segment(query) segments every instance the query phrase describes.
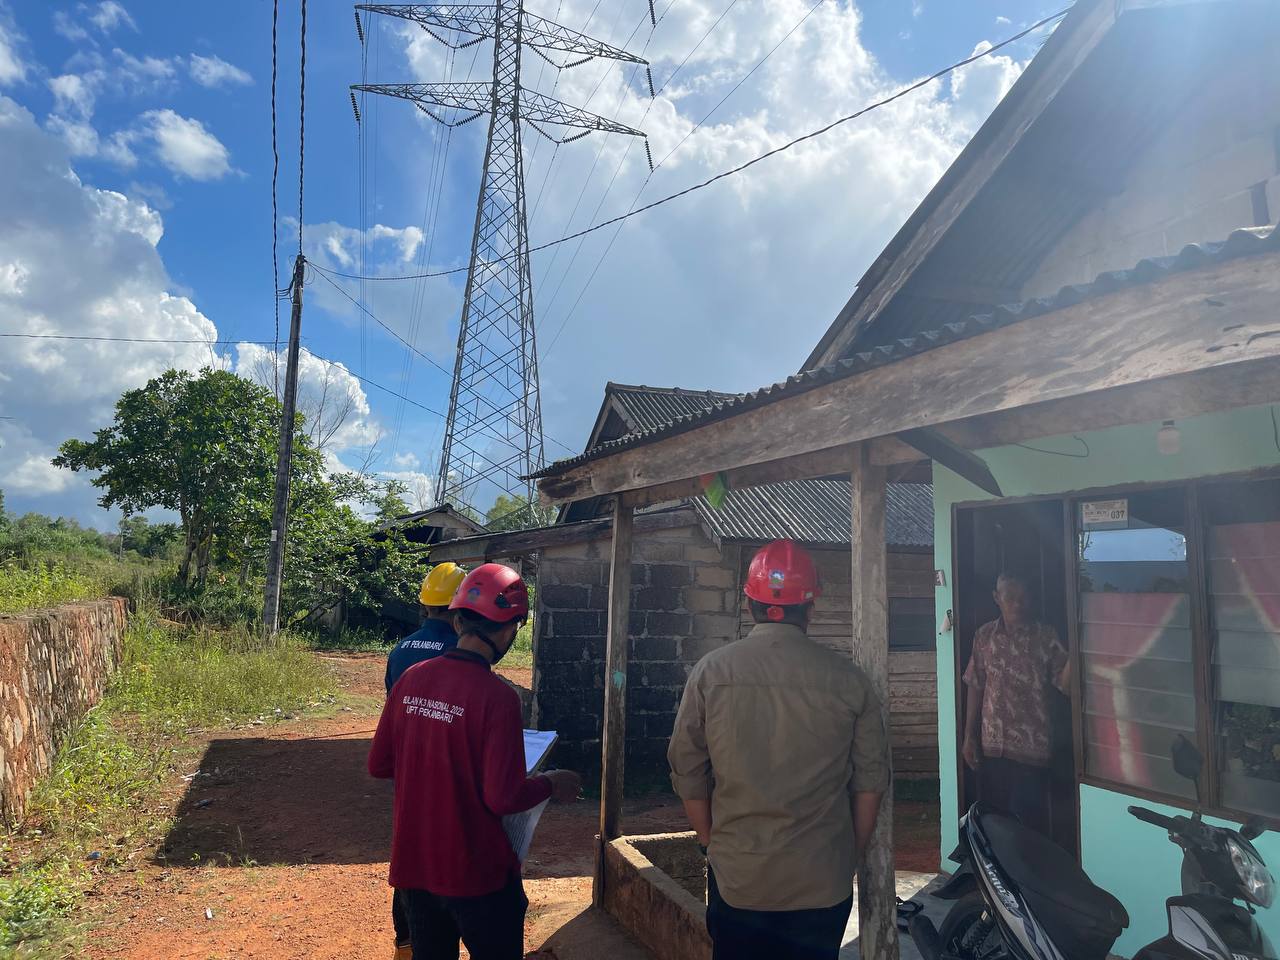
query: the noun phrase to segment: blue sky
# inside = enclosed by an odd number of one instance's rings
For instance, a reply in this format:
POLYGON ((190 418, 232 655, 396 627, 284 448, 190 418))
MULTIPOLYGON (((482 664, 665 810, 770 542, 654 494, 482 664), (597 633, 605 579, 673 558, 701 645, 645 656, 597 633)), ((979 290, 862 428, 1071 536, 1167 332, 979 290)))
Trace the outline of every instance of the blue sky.
MULTIPOLYGON (((138 0, 71 2, 0 0, 0 162, 21 174, 0 182, 0 217, 19 228, 0 234, 0 331, 272 340, 270 90, 272 5, 266 0, 228 0, 214 7, 138 0)), ((561 457, 584 442, 606 381, 747 390, 793 373, 854 287, 855 280, 1011 84, 1042 38, 1030 39, 738 178, 629 221, 604 259, 612 229, 535 256, 533 265, 548 457, 561 457)), ((649 57, 663 94, 654 102, 625 68, 599 62, 561 73, 526 57, 525 84, 647 130, 657 160, 679 146, 643 189, 645 201, 680 189, 868 103, 1054 11, 1056 4, 999 0, 842 3, 800 0, 658 0, 659 27, 650 31, 646 5, 638 0, 540 0, 528 9, 649 57), (780 40, 777 50, 687 141, 685 135, 780 40)), ((365 72, 370 82, 484 78, 487 46, 454 53, 402 21, 373 18, 363 55, 349 3, 310 0, 304 238, 308 257, 323 266, 388 274, 466 265, 484 137, 483 120, 446 134, 405 102, 370 98, 358 132, 346 91, 365 72)), ((9 341, 0 357, 0 423, 0 482, 10 509, 65 513, 100 526, 113 524, 82 477, 69 477, 46 464, 59 441, 102 426, 118 393, 171 366, 209 363, 206 347, 9 341)), ((304 343, 345 367, 303 366, 304 385, 318 395, 324 375, 353 409, 329 447, 335 461, 401 477, 428 499, 440 444, 441 420, 353 379, 353 372, 441 411, 448 407, 448 378, 369 322, 319 277, 307 289, 304 343)), ((649 175, 641 150, 623 138, 593 136, 557 149, 526 130, 525 161, 534 245, 627 210, 649 175)), ((349 293, 446 368, 451 366, 463 283, 460 276, 423 282, 349 285, 349 293)), ((282 0, 280 24, 280 238, 282 283, 297 243, 298 3, 282 0)), ((251 346, 228 346, 220 363, 266 377, 270 359, 251 346)))

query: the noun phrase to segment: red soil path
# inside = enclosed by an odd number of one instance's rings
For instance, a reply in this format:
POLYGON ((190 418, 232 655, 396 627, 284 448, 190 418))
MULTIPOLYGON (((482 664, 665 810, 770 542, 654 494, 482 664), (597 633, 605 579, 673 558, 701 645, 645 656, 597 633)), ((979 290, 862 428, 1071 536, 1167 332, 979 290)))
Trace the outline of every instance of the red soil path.
MULTIPOLYGON (((171 784, 176 813, 174 827, 154 854, 129 871, 105 878, 93 892, 88 913, 95 926, 84 955, 92 960, 215 960, 252 957, 291 960, 342 960, 390 955, 392 939, 386 857, 390 838, 390 785, 367 777, 365 759, 381 693, 381 659, 371 656, 327 656, 348 694, 367 697, 367 705, 326 719, 307 719, 210 735, 197 777, 171 784)), ((594 803, 550 806, 540 824, 525 872, 530 908, 525 930, 531 957, 550 957, 535 949, 588 906, 593 842, 599 818, 594 803)), ((900 869, 936 869, 938 847, 936 806, 900 803, 896 806, 900 869)), ((678 803, 669 797, 629 802, 623 819, 628 834, 686 829, 678 803)))

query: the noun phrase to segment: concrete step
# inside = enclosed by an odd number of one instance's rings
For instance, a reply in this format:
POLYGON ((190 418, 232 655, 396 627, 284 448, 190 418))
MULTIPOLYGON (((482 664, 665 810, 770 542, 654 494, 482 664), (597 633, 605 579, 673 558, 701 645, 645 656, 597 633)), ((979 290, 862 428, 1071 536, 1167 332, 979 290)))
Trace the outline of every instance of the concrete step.
POLYGON ((631 937, 607 914, 593 907, 587 907, 569 920, 552 934, 541 947, 538 956, 563 960, 600 960, 605 957, 611 960, 654 960, 653 955, 631 937))

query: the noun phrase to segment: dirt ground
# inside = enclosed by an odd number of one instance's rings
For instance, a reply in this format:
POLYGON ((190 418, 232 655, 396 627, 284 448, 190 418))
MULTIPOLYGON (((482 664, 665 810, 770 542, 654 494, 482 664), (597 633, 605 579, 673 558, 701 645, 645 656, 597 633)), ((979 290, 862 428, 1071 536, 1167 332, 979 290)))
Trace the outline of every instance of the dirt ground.
MULTIPOLYGON (((295 720, 271 726, 218 732, 209 737, 200 763, 171 785, 176 814, 172 829, 151 858, 141 859, 132 870, 107 877, 94 889, 89 910, 95 929, 84 956, 98 960, 216 960, 251 957, 290 960, 342 960, 389 955, 392 936, 386 859, 390 840, 391 784, 369 779, 364 765, 382 694, 381 657, 325 655, 354 704, 332 718, 295 720)), ((596 805, 586 802, 550 806, 540 823, 524 874, 531 906, 525 926, 529 957, 551 957, 537 948, 590 904, 593 840, 599 822, 596 805)), ((936 806, 897 803, 899 868, 923 870, 937 868, 936 806)), ((623 815, 628 834, 686 829, 682 813, 673 797, 629 801, 623 815)))

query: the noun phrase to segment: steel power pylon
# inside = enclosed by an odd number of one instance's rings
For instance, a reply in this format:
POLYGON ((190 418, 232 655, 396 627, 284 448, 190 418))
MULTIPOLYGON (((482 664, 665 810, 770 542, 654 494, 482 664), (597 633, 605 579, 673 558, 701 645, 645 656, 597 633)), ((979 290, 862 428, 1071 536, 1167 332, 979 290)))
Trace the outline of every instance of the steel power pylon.
POLYGON ((647 66, 643 59, 523 10, 522 0, 498 0, 490 4, 357 5, 357 10, 415 21, 440 42, 450 43, 436 31, 454 31, 476 38, 458 46, 493 39, 492 83, 360 84, 352 89, 407 99, 440 123, 455 127, 488 113, 489 127, 437 489, 437 500, 478 506, 487 494, 521 495, 534 502, 533 482, 525 479, 545 465, 529 258, 521 136, 522 122, 560 143, 598 132, 645 136, 640 131, 521 87, 521 50, 527 46, 562 70, 601 57, 647 66), (575 129, 576 133, 558 138, 543 126, 575 129), (439 108, 458 110, 452 122, 434 110, 439 108), (560 64, 542 51, 577 59, 560 64))

